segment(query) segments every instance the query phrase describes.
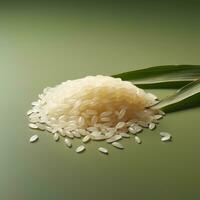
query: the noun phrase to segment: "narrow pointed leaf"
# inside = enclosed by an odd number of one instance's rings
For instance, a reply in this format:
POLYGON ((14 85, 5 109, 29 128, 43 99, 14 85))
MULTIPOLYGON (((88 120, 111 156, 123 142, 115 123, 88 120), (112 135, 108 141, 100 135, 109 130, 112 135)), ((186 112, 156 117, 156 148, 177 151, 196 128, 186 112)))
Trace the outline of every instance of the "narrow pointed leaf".
POLYGON ((182 86, 192 81, 194 81, 200 78, 200 65, 166 65, 162 66, 159 66, 151 67, 133 71, 123 73, 115 75, 112 77, 121 78, 123 79, 121 80, 127 80, 132 82, 133 84, 138 85, 141 87, 152 88, 156 88, 174 87, 174 88, 182 86))
POLYGON ((174 94, 162 100, 157 104, 152 107, 154 108, 161 109, 171 112, 169 111, 176 110, 180 110, 182 107, 182 109, 189 106, 187 105, 193 106, 200 105, 200 79, 197 80, 192 82, 188 84, 179 90, 174 94))

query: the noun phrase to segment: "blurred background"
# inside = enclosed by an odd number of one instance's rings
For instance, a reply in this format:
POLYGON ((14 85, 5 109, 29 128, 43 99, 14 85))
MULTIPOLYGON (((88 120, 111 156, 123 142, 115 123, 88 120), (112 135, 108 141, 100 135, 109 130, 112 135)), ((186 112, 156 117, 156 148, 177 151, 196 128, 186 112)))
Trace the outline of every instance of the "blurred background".
MULTIPOLYGON (((38 199, 59 200, 120 199, 128 200, 133 199, 200 199, 199 187, 200 183, 199 134, 199 108, 184 111, 171 114, 164 119, 156 134, 145 133, 142 137, 145 141, 140 147, 127 140, 124 144, 128 147, 123 151, 111 149, 111 154, 107 157, 100 155, 96 151, 98 144, 88 144, 89 148, 83 155, 77 155, 72 151, 68 151, 63 145, 54 143, 48 134, 38 133, 42 140, 32 146, 28 144, 29 137, 35 132, 27 128, 27 121, 25 114, 30 107, 30 103, 35 100, 44 87, 53 86, 69 79, 75 79, 89 75, 102 74, 109 75, 150 66, 170 64, 200 64, 200 3, 196 1, 109 1, 75 1, 38 3, 34 2, 17 2, 0 3, 0 87, 1 91, 0 118, 0 131, 1 135, 0 150, 0 200, 34 200, 38 199), (162 144, 159 140, 159 130, 171 131, 175 139, 171 144, 162 144)), ((160 97, 168 95, 174 91, 168 90, 151 90, 160 97)), ((80 141, 75 141, 75 145, 79 145, 80 141)))

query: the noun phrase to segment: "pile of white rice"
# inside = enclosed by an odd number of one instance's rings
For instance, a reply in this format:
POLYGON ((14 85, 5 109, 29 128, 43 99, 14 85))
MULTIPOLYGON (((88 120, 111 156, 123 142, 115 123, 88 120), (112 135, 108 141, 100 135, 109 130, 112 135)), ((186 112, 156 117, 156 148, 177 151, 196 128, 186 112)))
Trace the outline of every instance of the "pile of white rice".
POLYGON ((32 109, 27 112, 30 122, 29 127, 34 129, 47 130, 48 132, 60 134, 62 136, 67 136, 71 138, 76 137, 80 137, 88 135, 93 140, 104 140, 123 133, 127 134, 136 132, 140 129, 134 127, 149 127, 150 124, 157 123, 158 116, 161 116, 161 111, 151 109, 150 106, 158 102, 156 97, 150 93, 145 93, 144 90, 140 89, 127 81, 123 81, 118 78, 114 78, 107 76, 98 75, 96 76, 88 76, 84 78, 75 80, 69 80, 51 88, 49 87, 45 88, 37 101, 32 103, 32 109))

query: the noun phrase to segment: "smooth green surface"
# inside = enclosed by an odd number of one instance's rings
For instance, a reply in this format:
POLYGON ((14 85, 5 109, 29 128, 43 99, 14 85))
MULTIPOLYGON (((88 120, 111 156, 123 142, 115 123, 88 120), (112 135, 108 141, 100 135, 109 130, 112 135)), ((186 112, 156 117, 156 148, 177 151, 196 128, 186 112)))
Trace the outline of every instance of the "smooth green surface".
MULTIPOLYGON (((85 152, 79 155, 74 152, 75 147, 80 144, 79 140, 73 141, 73 148, 70 150, 65 147, 62 141, 56 143, 49 134, 31 130, 27 127, 28 122, 25 113, 30 107, 30 103, 35 100, 44 87, 52 86, 68 79, 74 79, 87 75, 104 74, 109 75, 150 66, 169 64, 200 64, 199 54, 200 50, 199 6, 195 4, 179 4, 175 2, 156 6, 152 2, 148 4, 100 5, 72 5, 68 7, 44 7, 38 8, 30 6, 26 7, 1 8, 0 17, 0 102, 0 131, 1 135, 0 146, 0 200, 65 200, 100 200, 165 199, 175 200, 200 199, 200 160, 199 156, 200 126, 200 109, 198 108, 168 114, 155 131, 145 131, 141 134, 142 144, 137 146, 132 138, 123 140, 124 150, 118 150, 102 142, 89 143, 85 152), (160 140, 159 131, 169 131, 173 136, 173 142, 163 144, 160 140), (100 145, 108 148, 110 152, 109 156, 102 155, 96 150, 100 145), (40 140, 34 144, 28 144, 29 137, 36 133, 40 136, 40 140)), ((171 95, 172 90, 151 90, 160 97, 171 95)))

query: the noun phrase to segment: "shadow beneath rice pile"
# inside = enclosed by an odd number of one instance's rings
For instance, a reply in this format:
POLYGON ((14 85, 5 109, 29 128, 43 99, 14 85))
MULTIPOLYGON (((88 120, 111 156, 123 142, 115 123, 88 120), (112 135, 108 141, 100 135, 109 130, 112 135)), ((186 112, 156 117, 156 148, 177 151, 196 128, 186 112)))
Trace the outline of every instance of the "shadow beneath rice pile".
POLYGON ((81 79, 73 80, 69 80, 54 87, 48 87, 44 89, 38 100, 32 103, 32 109, 27 112, 30 122, 29 127, 35 129, 46 130, 54 135, 54 138, 57 142, 57 134, 63 137, 67 137, 71 139, 75 137, 81 139, 85 143, 91 140, 107 140, 107 142, 112 143, 123 138, 123 137, 128 138, 130 133, 135 135, 143 130, 143 128, 155 129, 155 124, 163 117, 164 113, 160 110, 153 109, 149 107, 157 103, 157 97, 150 93, 145 93, 145 91, 137 87, 130 82, 121 80, 120 78, 115 78, 107 76, 97 75, 99 76, 89 76, 81 79))

